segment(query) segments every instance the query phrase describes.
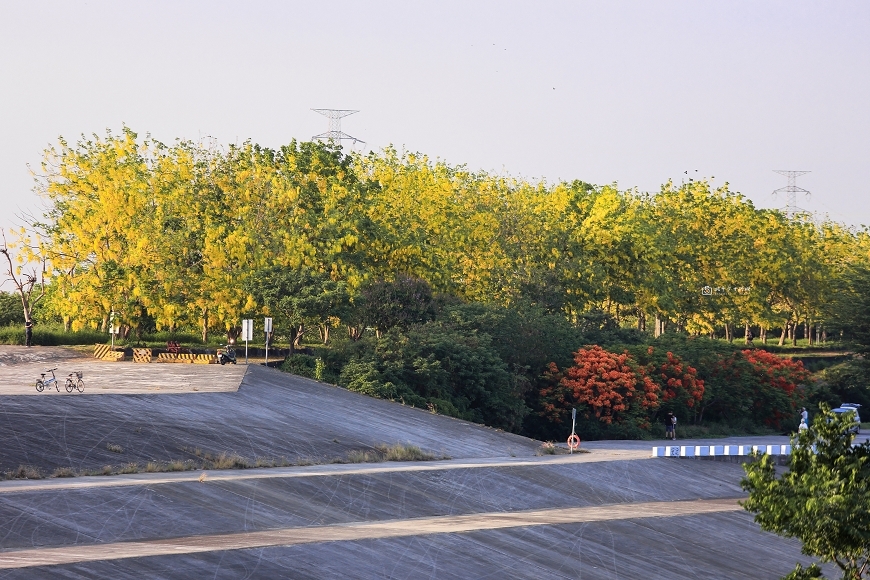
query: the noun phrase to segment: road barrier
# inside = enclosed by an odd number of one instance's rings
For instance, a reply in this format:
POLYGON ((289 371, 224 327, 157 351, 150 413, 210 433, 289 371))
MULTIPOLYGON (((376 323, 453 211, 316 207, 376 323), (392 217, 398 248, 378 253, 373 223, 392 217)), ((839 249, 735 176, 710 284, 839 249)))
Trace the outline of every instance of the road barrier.
POLYGON ((115 362, 124 361, 124 351, 114 351, 110 345, 98 344, 95 345, 94 358, 96 358, 104 361, 115 362))
POLYGON ((195 364, 215 364, 217 361, 216 355, 205 354, 173 353, 158 353, 157 358, 157 362, 182 363, 195 364))
POLYGON ((133 348, 133 362, 138 363, 150 363, 152 360, 152 353, 151 349, 143 348, 133 348))
POLYGON ((652 457, 710 457, 733 456, 747 456, 755 452, 777 456, 786 456, 791 454, 792 445, 712 445, 678 446, 652 447, 652 457))

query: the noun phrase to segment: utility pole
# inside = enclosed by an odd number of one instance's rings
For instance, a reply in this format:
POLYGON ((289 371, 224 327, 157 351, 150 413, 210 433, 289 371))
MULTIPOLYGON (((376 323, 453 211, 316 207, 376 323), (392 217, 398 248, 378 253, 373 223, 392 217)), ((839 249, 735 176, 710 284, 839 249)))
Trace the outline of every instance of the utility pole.
POLYGON ((323 109, 311 109, 314 111, 329 118, 329 131, 312 137, 313 140, 329 141, 340 148, 342 140, 351 140, 354 144, 358 143, 366 143, 341 131, 341 119, 355 113, 360 111, 357 110, 323 109))
POLYGON ((773 170, 777 173, 786 176, 788 180, 787 186, 775 190, 772 195, 776 195, 782 193, 786 194, 786 205, 784 209, 786 216, 790 218, 799 213, 805 213, 806 211, 796 206, 796 199, 797 193, 803 193, 808 197, 812 194, 807 190, 796 186, 796 177, 809 173, 808 171, 773 170))

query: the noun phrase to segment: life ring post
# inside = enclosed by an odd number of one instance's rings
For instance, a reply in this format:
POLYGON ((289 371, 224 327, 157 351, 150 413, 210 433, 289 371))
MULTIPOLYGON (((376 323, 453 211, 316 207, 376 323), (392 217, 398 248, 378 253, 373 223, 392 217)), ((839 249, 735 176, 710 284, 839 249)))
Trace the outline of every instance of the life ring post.
POLYGON ((573 454, 573 451, 579 447, 581 442, 579 436, 576 435, 576 408, 572 408, 572 433, 567 440, 567 444, 569 448, 569 453, 573 454))

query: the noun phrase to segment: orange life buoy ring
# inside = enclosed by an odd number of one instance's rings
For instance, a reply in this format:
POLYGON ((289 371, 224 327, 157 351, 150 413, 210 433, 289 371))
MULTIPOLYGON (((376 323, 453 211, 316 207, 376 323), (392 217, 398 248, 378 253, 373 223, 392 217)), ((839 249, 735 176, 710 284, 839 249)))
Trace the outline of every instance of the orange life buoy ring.
POLYGON ((569 449, 573 450, 579 447, 581 442, 580 438, 575 433, 568 437, 567 444, 569 449))

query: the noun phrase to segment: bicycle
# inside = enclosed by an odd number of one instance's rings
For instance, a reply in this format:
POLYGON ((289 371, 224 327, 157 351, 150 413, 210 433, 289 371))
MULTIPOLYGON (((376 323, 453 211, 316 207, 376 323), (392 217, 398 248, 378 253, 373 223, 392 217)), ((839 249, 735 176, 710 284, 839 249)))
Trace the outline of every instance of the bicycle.
POLYGON ((42 392, 46 387, 49 387, 53 384, 58 392, 60 392, 58 380, 55 376, 54 371, 57 370, 57 366, 56 368, 46 370, 45 372, 41 373, 41 379, 36 381, 35 387, 38 392, 42 392), (47 373, 51 372, 51 376, 50 380, 45 378, 47 373))
POLYGON ((79 372, 70 373, 66 379, 65 388, 68 393, 72 393, 75 389, 80 393, 84 393, 84 383, 82 379, 83 373, 79 371, 79 372))

